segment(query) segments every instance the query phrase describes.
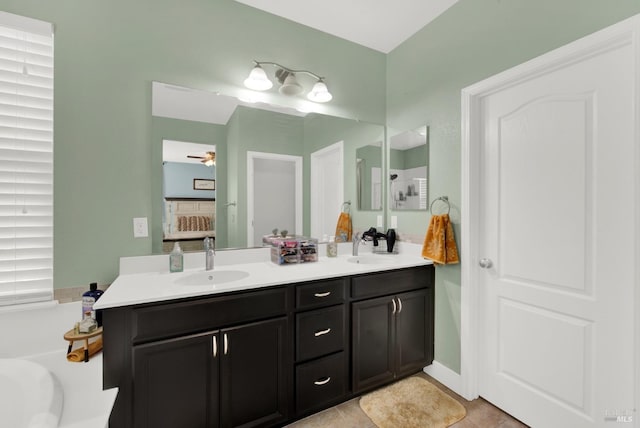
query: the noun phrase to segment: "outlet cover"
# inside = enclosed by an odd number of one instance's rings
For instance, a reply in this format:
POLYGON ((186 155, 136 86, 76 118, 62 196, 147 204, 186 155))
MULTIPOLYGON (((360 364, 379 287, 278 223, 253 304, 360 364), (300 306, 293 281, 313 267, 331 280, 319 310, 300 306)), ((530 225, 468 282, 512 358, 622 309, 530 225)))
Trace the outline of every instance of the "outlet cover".
POLYGON ((396 229, 397 229, 398 225, 397 216, 391 216, 391 228, 396 229))
POLYGON ((146 217, 142 217, 144 218, 133 218, 133 222, 134 238, 141 238, 148 237, 148 222, 146 217))
POLYGON ((383 219, 382 215, 377 215, 377 222, 376 227, 380 228, 383 227, 383 219))

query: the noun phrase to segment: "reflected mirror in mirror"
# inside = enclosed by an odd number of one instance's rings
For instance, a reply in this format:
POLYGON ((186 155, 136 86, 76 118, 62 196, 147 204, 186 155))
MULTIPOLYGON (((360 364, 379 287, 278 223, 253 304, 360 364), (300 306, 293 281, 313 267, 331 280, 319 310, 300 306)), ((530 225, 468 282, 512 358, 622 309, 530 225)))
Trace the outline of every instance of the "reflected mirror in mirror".
MULTIPOLYGON (((152 160, 159 168, 152 171, 153 214, 152 223, 152 244, 154 253, 162 252, 167 219, 160 173, 162 140, 195 142, 215 146, 216 160, 214 202, 215 212, 211 223, 217 249, 260 246, 273 229, 288 231, 322 240, 335 234, 337 221, 345 202, 352 201, 351 215, 354 227, 369 227, 376 217, 356 208, 356 150, 377 141, 384 141, 384 126, 315 113, 300 112, 289 107, 277 106, 262 102, 252 104, 233 97, 161 83, 152 82, 152 160), (250 159, 265 159, 273 156, 294 160, 301 168, 295 167, 295 178, 288 179, 280 177, 283 168, 266 167, 265 173, 268 178, 260 181, 261 187, 251 178, 250 159), (290 199, 292 208, 286 208, 280 203, 270 203, 267 211, 264 200, 274 200, 264 192, 290 199), (265 215, 271 211, 276 217, 260 222, 255 216, 265 215), (278 184, 280 179, 289 181, 288 190, 278 184), (284 220, 289 217, 295 218, 295 225, 284 220), (318 172, 318 164, 324 165, 324 172, 318 172), (263 197, 261 202, 254 198, 256 193, 263 197), (261 225, 261 230, 256 230, 255 225, 261 225)), ((379 149, 379 161, 370 160, 371 164, 381 164, 382 153, 379 149)), ((211 150, 203 146, 199 149, 201 154, 211 150)), ((254 162, 254 169, 266 165, 254 162)), ((197 216, 201 214, 197 209, 192 214, 197 216)), ((387 196, 381 195, 378 199, 383 200, 387 196)))
POLYGON ((391 210, 428 210, 428 193, 429 127, 425 126, 418 129, 394 133, 390 135, 389 166, 389 206, 391 210))
POLYGON ((365 211, 373 210, 374 211, 382 209, 382 141, 356 148, 356 181, 357 203, 358 209, 365 211))
POLYGON ((202 242, 205 237, 215 237, 216 165, 216 146, 171 140, 163 140, 162 145, 163 220, 163 231, 162 244, 163 252, 170 252, 173 248, 175 242, 179 242, 181 247, 184 251, 202 250, 202 242))

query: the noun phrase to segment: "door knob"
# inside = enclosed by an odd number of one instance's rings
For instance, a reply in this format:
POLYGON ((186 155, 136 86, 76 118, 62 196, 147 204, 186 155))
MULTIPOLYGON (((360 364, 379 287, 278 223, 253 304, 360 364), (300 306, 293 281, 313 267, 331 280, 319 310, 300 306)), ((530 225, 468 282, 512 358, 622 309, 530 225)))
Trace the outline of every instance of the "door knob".
POLYGON ((493 261, 492 263, 491 259, 485 258, 483 258, 479 260, 479 266, 482 268, 487 269, 492 267, 493 265, 493 261))

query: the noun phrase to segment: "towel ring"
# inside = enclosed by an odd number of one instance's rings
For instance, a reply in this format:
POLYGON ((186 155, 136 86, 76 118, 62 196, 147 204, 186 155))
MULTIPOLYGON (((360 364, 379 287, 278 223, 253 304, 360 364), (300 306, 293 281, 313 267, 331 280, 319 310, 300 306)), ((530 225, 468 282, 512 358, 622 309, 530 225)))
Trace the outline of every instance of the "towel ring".
POLYGON ((442 196, 433 200, 430 206, 430 211, 433 215, 433 206, 435 202, 439 201, 443 201, 447 206, 447 214, 451 213, 450 212, 450 204, 448 198, 448 196, 442 196))

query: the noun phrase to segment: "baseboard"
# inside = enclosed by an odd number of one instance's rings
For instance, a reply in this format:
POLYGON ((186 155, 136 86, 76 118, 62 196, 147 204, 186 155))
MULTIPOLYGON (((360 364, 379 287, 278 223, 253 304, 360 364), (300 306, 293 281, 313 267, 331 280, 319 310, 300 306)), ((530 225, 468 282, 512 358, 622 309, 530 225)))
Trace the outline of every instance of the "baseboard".
POLYGON ((423 369, 424 372, 438 381, 462 397, 462 376, 451 369, 436 361, 433 361, 433 363, 423 369))

